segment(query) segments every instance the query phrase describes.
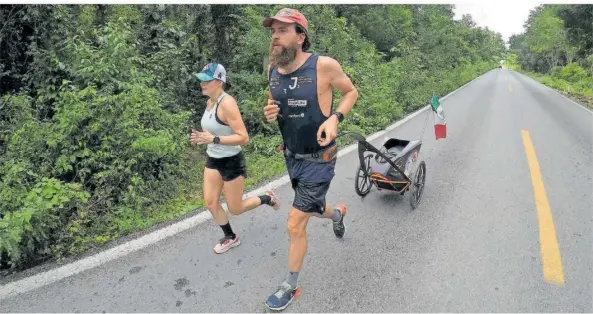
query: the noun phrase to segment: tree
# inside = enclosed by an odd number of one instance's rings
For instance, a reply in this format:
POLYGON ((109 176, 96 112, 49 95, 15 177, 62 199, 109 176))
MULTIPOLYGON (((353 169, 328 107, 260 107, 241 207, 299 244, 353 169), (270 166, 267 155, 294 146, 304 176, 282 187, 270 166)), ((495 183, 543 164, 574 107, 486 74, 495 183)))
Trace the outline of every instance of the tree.
POLYGON ((551 72, 553 67, 558 65, 561 60, 561 57, 565 54, 567 42, 562 20, 555 15, 555 11, 550 7, 540 10, 538 15, 534 15, 528 27, 526 39, 526 42, 529 47, 530 52, 538 54, 544 58, 547 62, 548 66, 547 72, 551 72))

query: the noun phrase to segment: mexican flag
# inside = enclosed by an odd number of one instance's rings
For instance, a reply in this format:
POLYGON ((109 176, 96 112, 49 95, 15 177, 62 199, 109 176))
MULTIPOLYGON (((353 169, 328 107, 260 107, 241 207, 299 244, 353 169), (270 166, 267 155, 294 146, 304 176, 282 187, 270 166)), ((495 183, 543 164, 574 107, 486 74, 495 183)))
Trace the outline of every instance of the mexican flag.
POLYGON ((433 112, 434 123, 435 135, 437 140, 441 138, 446 138, 446 120, 442 106, 440 105, 438 97, 435 94, 432 99, 432 104, 431 104, 433 112))

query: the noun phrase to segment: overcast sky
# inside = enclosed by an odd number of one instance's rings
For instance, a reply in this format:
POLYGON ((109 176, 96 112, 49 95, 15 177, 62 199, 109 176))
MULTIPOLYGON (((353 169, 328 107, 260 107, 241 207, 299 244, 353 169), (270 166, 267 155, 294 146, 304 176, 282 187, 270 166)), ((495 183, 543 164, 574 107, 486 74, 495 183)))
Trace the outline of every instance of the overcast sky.
POLYGON ((510 36, 514 34, 518 34, 524 32, 523 25, 529 15, 530 10, 541 4, 541 2, 530 0, 518 0, 509 5, 505 2, 496 3, 492 2, 459 3, 455 3, 455 19, 460 19, 463 14, 470 14, 477 25, 483 27, 487 26, 491 30, 501 33, 503 38, 507 43, 510 36))

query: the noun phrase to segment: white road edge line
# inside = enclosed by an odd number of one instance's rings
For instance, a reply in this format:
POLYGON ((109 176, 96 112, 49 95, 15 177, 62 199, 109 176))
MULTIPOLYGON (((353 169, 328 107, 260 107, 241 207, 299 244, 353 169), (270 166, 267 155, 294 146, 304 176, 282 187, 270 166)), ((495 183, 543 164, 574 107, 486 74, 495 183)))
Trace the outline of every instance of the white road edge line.
MULTIPOLYGON (((144 248, 166 238, 194 227, 203 223, 212 218, 210 211, 205 211, 183 220, 130 241, 88 257, 65 265, 12 282, 10 282, 0 287, 0 300, 36 289, 98 266, 144 248)), ((413 113, 387 127, 386 129, 373 134, 366 138, 370 141, 377 138, 407 122, 426 110, 430 109, 430 105, 426 105, 413 113)), ((275 189, 290 182, 288 175, 284 176, 244 195, 244 197, 249 197, 258 195, 270 189, 275 189)), ((477 77, 450 93, 439 99, 442 101, 470 84, 490 72, 490 70, 477 77)), ((355 150, 358 144, 354 143, 338 151, 339 158, 355 150)), ((225 202, 222 207, 227 210, 225 202)))
POLYGON ((584 110, 593 115, 593 111, 589 109, 581 104, 571 99, 554 89, 544 84, 529 76, 519 72, 512 70, 514 72, 523 76, 540 85, 541 85, 546 88, 561 96, 570 102, 578 106, 584 110))

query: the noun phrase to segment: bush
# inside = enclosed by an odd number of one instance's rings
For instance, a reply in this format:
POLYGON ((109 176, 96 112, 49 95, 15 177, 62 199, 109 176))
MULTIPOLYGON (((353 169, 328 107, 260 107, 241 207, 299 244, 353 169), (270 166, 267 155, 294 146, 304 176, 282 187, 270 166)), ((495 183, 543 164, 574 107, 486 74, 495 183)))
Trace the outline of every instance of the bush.
POLYGON ((590 78, 585 70, 576 63, 571 63, 563 67, 555 67, 553 71, 553 75, 552 76, 563 80, 572 83, 576 83, 588 80, 590 78))
MULTIPOLYGON (((104 241, 123 230, 101 230, 98 235, 91 226, 100 222, 102 217, 135 214, 141 214, 151 207, 164 205, 166 201, 179 195, 178 185, 172 183, 183 179, 184 173, 179 169, 181 157, 189 152, 187 127, 190 113, 171 114, 160 107, 163 101, 158 90, 152 87, 152 78, 139 69, 143 61, 137 50, 127 24, 111 22, 94 37, 96 45, 80 40, 72 40, 66 46, 70 59, 63 62, 69 70, 71 81, 64 80, 53 102, 55 112, 51 121, 40 123, 33 121, 30 115, 21 115, 15 119, 24 121, 8 139, 6 162, 0 165, 0 172, 3 178, 0 211, 4 217, 0 226, 0 233, 6 236, 0 244, 0 252, 7 252, 12 264, 19 265, 39 255, 39 250, 54 249, 53 255, 61 255, 84 242, 104 241)), ((13 108, 20 108, 29 99, 14 96, 9 102, 13 108)))

